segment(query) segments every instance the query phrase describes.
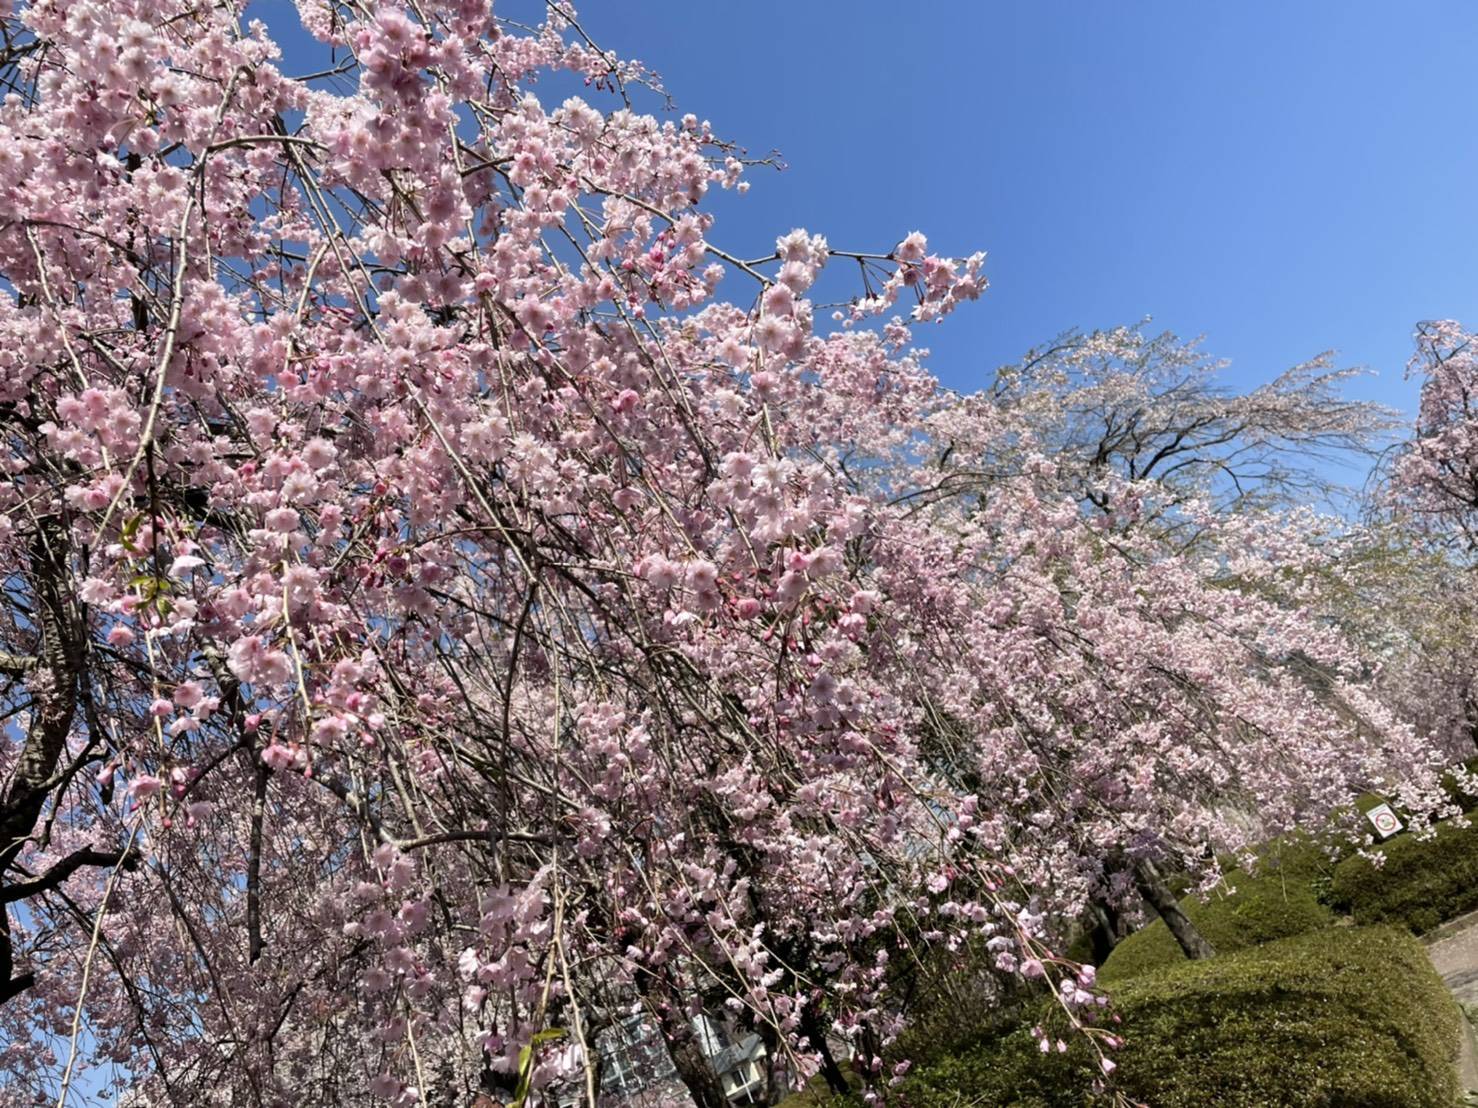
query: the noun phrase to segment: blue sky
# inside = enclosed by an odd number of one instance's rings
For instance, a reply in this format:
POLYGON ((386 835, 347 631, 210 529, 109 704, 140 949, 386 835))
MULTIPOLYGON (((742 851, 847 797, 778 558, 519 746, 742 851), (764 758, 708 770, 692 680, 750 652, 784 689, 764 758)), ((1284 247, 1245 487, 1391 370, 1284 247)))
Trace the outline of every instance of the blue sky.
POLYGON ((885 249, 914 227, 950 253, 987 249, 992 287, 983 300, 917 336, 934 350, 933 369, 951 386, 969 388, 987 370, 1069 326, 1107 326, 1152 315, 1156 326, 1207 338, 1207 350, 1232 360, 1228 382, 1247 388, 1326 348, 1380 373, 1357 391, 1411 411, 1417 386, 1402 379, 1413 325, 1422 318, 1452 317, 1478 324, 1478 101, 1472 81, 1472 46, 1478 43, 1478 4, 1450 2, 1002 3, 809 0, 586 0, 581 21, 600 43, 657 69, 680 109, 711 119, 720 133, 761 154, 778 147, 790 167, 783 173, 756 170, 748 197, 722 200, 715 241, 758 253, 792 225, 823 233, 837 246, 885 249))

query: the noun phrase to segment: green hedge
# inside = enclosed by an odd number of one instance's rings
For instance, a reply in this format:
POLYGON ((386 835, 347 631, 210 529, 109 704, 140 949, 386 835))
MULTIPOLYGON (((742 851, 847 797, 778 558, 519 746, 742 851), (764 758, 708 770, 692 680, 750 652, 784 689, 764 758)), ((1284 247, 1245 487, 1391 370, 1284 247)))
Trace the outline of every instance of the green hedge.
MULTIPOLYGON (((1380 845, 1386 861, 1379 867, 1356 855, 1336 866, 1328 898, 1335 908, 1351 914, 1357 923, 1393 923, 1420 934, 1469 911, 1478 910, 1478 824, 1459 829, 1448 822, 1439 825, 1434 837, 1422 841, 1403 833, 1380 845)), ((1477 810, 1468 813, 1470 819, 1478 818, 1477 810)))
MULTIPOLYGON (((1179 905, 1220 955, 1329 926, 1335 922, 1333 912, 1318 899, 1316 887, 1332 863, 1312 845, 1271 846, 1259 860, 1256 877, 1236 869, 1227 876, 1233 892, 1215 891, 1205 900, 1195 893, 1182 899, 1179 905)), ((1101 969, 1101 978, 1107 982, 1127 979, 1157 968, 1185 961, 1183 952, 1163 922, 1158 919, 1122 940, 1101 969)))
MULTIPOLYGON (((1460 1015, 1417 941, 1393 928, 1330 928, 1207 960, 1181 963, 1133 979, 1112 992, 1125 1044, 1116 1054, 1115 1088, 1130 1098, 1164 1108, 1452 1108, 1458 1093, 1454 1064, 1460 1015)), ((963 1103, 1010 1108, 1106 1108, 1113 1100, 1094 1086, 1097 1068, 1085 1044, 1077 1040, 1067 1053, 1042 1055, 1025 1029, 918 1070, 890 1093, 889 1101, 913 1108, 952 1108, 963 1103)))

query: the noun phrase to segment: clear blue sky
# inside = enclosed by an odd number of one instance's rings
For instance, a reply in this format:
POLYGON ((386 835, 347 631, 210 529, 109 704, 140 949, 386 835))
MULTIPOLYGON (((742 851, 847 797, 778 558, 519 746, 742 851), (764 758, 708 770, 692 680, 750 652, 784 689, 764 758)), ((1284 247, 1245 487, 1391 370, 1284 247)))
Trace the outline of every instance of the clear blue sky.
POLYGON ((722 202, 717 241, 762 253, 777 232, 803 225, 840 245, 882 249, 915 226, 951 253, 987 249, 992 287, 983 300, 918 337, 934 350, 933 368, 950 386, 969 387, 986 370, 1070 325, 1104 326, 1152 315, 1157 326, 1207 337, 1207 350, 1233 360, 1228 380, 1245 388, 1327 348, 1380 374, 1360 392, 1410 411, 1416 388, 1402 379, 1415 321, 1450 316, 1478 325, 1478 109, 1472 49, 1478 45, 1478 4, 1454 2, 1112 3, 835 0, 585 0, 581 21, 598 41, 657 70, 677 102, 756 154, 778 147, 790 167, 783 173, 756 170, 748 197, 722 202))

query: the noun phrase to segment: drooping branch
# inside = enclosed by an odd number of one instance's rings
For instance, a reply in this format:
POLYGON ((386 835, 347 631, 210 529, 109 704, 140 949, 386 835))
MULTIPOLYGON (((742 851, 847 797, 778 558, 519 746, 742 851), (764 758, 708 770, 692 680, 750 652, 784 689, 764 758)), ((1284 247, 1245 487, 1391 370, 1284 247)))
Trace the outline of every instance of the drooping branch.
POLYGON ((36 877, 0 886, 0 905, 21 901, 58 887, 74 873, 85 866, 105 867, 120 866, 125 869, 133 868, 138 856, 137 849, 121 850, 100 850, 92 848, 85 848, 73 852, 36 877))
POLYGON ((248 941, 248 962, 255 965, 264 950, 261 903, 261 874, 264 824, 267 790, 271 769, 259 760, 255 764, 251 807, 248 862, 246 880, 246 914, 248 941))

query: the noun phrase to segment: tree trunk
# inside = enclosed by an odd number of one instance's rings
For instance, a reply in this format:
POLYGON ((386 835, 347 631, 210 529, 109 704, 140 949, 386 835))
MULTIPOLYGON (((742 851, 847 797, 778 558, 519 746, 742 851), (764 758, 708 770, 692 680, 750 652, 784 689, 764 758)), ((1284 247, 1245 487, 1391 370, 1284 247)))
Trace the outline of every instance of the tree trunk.
POLYGON ((30 573, 35 609, 34 621, 40 632, 40 649, 36 667, 27 675, 27 688, 32 700, 32 714, 27 738, 11 776, 9 787, 0 805, 0 876, 9 869, 32 833, 48 797, 53 776, 71 730, 76 707, 78 682, 84 658, 84 646, 75 605, 69 587, 69 535, 64 523, 56 517, 43 517, 31 546, 30 573))
POLYGON ((1177 901, 1152 863, 1142 862, 1134 869, 1135 883, 1140 893, 1166 924, 1188 959, 1197 959, 1213 957, 1216 951, 1181 909, 1177 901))
POLYGON ((768 1020, 759 1020, 756 1031, 764 1045, 766 1053, 765 1064, 765 1075, 766 1081, 763 1102, 766 1106, 777 1105, 790 1094, 790 1071, 782 1051, 780 1037, 773 1025, 768 1020))
POLYGON ((697 1039, 679 1013, 680 1028, 673 1027, 665 1017, 661 1022, 662 1032, 675 1068, 679 1076, 698 1108, 729 1108, 721 1081, 699 1046, 697 1039))
POLYGON ((678 1075, 698 1108, 729 1108, 720 1078, 704 1053, 674 986, 664 973, 642 970, 637 975, 639 988, 652 1014, 656 1017, 659 1030, 678 1075))
POLYGON ((817 1052, 821 1061, 821 1073, 827 1083, 829 1090, 835 1095, 844 1095, 852 1091, 849 1082, 833 1056, 827 1042, 824 1024, 814 1009, 809 1005, 804 1009, 800 1023, 800 1030, 817 1052))
MULTIPOLYGON (((30 551, 30 579, 35 610, 32 618, 41 635, 36 665, 26 676, 33 709, 26 740, 14 767, 7 790, 0 802, 0 885, 29 840, 54 785, 53 776, 65 748, 76 710, 78 684, 84 657, 84 646, 77 608, 70 590, 69 533, 63 519, 49 515, 40 521, 30 551)), ((15 975, 7 909, 0 901, 0 1005, 32 986, 34 977, 30 972, 15 975)))
POLYGON ((1118 912, 1110 905, 1105 902, 1094 902, 1091 907, 1091 912, 1093 921, 1089 931, 1089 936, 1094 964, 1100 967, 1104 964, 1123 937, 1122 921, 1118 912))

